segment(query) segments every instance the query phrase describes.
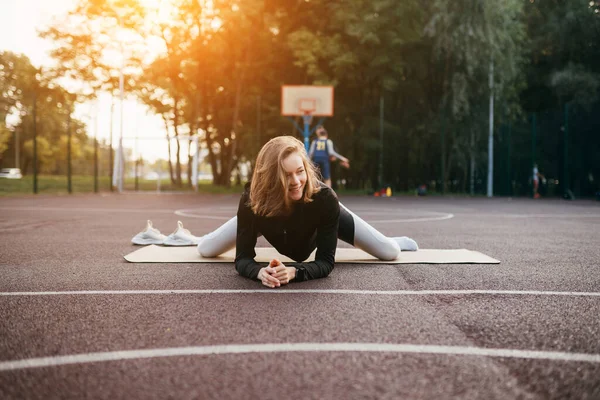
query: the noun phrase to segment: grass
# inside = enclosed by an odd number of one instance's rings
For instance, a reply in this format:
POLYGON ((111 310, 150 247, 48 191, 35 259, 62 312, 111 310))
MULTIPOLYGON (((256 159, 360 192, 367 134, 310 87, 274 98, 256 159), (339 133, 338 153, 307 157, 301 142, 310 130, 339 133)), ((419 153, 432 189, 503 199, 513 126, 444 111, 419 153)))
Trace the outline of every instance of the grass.
MULTIPOLYGON (((0 196, 8 196, 33 194, 33 177, 29 175, 19 179, 0 179, 0 196)), ((68 182, 66 176, 40 175, 38 178, 38 194, 68 194, 68 182)), ((240 186, 233 186, 229 188, 215 185, 209 182, 200 182, 198 188, 198 193, 223 194, 237 194, 242 192, 243 188, 240 186)), ((94 192, 94 180, 92 176, 79 176, 77 175, 72 177, 71 183, 72 193, 90 193, 94 192)), ((193 193, 193 189, 188 187, 185 181, 182 188, 174 187, 169 180, 162 180, 160 183, 160 192, 186 192, 193 193)), ((157 192, 157 181, 138 179, 138 191, 157 192)), ((110 192, 110 181, 109 177, 103 176, 98 178, 98 192, 110 192)), ((125 179, 123 189, 126 191, 134 191, 136 186, 134 177, 125 179)))
MULTIPOLYGON (((33 194, 33 178, 30 174, 20 179, 0 179, 0 197, 33 194)), ((68 194, 68 184, 66 176, 40 175, 38 179, 38 194, 68 194)), ((214 185, 209 181, 200 181, 197 192, 208 194, 240 194, 243 190, 242 186, 225 187, 214 185)), ((72 193, 94 193, 94 180, 92 176, 86 176, 74 175, 72 179, 72 193)), ((186 192, 193 193, 193 189, 188 187, 185 181, 182 188, 171 185, 170 180, 161 180, 160 187, 160 192, 186 192)), ((145 192, 157 192, 157 181, 138 179, 138 190, 145 192)), ((361 189, 339 189, 335 191, 340 195, 372 195, 372 191, 361 189)), ((110 192, 110 178, 102 175, 98 180, 98 192, 110 192)), ((135 178, 127 178, 124 183, 124 191, 136 191, 135 178)), ((394 191, 393 196, 416 196, 415 190, 410 191, 394 191)), ((463 193, 447 193, 446 196, 470 196, 463 193)), ((442 196, 436 192, 429 192, 427 196, 442 196)))

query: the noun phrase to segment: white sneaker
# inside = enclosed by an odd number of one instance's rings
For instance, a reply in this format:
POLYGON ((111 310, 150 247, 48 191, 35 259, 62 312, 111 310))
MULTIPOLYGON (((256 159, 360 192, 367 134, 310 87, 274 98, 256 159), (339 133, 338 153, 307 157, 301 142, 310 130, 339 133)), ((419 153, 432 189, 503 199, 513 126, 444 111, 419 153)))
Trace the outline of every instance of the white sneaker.
POLYGON ((145 230, 139 233, 132 238, 131 243, 138 245, 161 244, 165 241, 166 237, 165 235, 161 234, 159 230, 153 227, 151 220, 147 220, 147 225, 145 230))
POLYGON ((181 221, 178 221, 178 228, 174 232, 167 236, 167 237, 163 244, 167 246, 188 246, 197 245, 202 237, 197 237, 191 234, 189 230, 183 228, 183 225, 181 221))
POLYGON ((417 251, 419 248, 417 242, 412 239, 405 236, 401 237, 394 237, 393 239, 397 242, 401 249, 401 251, 417 251))

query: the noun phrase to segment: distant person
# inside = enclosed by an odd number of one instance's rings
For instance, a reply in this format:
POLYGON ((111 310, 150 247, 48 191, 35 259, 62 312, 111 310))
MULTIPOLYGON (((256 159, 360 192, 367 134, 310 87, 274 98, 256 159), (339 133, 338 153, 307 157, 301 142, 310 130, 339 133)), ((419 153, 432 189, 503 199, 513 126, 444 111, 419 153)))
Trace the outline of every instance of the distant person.
POLYGON ((539 181, 542 180, 545 184, 545 176, 540 173, 539 172, 537 164, 534 164, 533 168, 533 172, 532 176, 533 180, 533 187, 534 199, 537 199, 541 197, 539 191, 539 181))
POLYGON ((336 159, 340 159, 340 164, 345 168, 349 168, 349 160, 335 151, 332 140, 328 139, 328 134, 323 126, 319 125, 316 130, 317 139, 312 142, 310 147, 309 154, 310 159, 313 160, 318 167, 320 171, 325 184, 331 188, 331 171, 330 162, 336 159))
POLYGON ((240 200, 237 215, 213 232, 199 238, 198 251, 203 257, 215 257, 235 247, 236 251, 235 268, 241 276, 261 281, 263 285, 272 288, 287 284, 291 281, 302 281, 326 277, 333 269, 338 238, 382 260, 395 260, 401 251, 417 251, 418 247, 415 241, 407 237, 386 237, 340 203, 334 191, 318 180, 316 171, 309 159, 302 142, 292 136, 280 136, 272 139, 264 145, 258 154, 251 182, 247 184, 240 200), (296 261, 286 265, 275 258, 268 264, 260 264, 254 260, 257 240, 262 235, 278 252, 296 261), (305 261, 316 248, 315 260, 310 263, 305 261))

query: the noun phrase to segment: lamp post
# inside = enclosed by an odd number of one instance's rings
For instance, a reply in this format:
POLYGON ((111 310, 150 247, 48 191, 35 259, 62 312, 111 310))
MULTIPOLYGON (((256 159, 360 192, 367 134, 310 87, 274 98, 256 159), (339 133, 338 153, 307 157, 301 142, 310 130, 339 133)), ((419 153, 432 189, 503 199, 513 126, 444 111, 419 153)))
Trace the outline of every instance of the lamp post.
POLYGON ((19 142, 20 144, 19 133, 19 129, 22 129, 23 124, 21 124, 21 127, 16 127, 15 130, 15 168, 20 168, 20 156, 19 151, 20 153, 20 147, 19 142))
POLYGON ((34 194, 38 194, 38 170, 37 166, 38 162, 37 157, 37 115, 36 117, 37 111, 37 93, 34 92, 33 99, 33 190, 34 194))
POLYGON ((487 191, 487 197, 493 197, 493 181, 494 153, 493 139, 494 117, 494 65, 493 58, 490 62, 489 77, 489 88, 490 92, 489 105, 489 124, 488 147, 488 168, 487 191))
POLYGON ((380 119, 379 124, 380 132, 379 167, 378 186, 378 190, 384 187, 383 180, 383 154, 384 148, 383 144, 384 128, 384 98, 382 94, 380 97, 380 119))
POLYGON ((72 142, 71 121, 71 117, 72 107, 70 103, 67 106, 68 113, 67 116, 67 185, 68 193, 72 195, 72 142))
POLYGON ((97 100, 94 109, 93 123, 94 125, 94 192, 98 194, 98 117, 97 119, 98 113, 98 102, 97 100))
POLYGON ((123 131, 124 97, 124 75, 123 70, 125 61, 123 49, 122 42, 120 43, 121 55, 121 63, 119 80, 120 102, 120 127, 119 150, 119 172, 118 189, 119 193, 122 193, 123 189, 124 167, 123 146, 123 131))
POLYGON ((114 101, 111 93, 111 99, 110 118, 109 141, 109 163, 110 173, 109 177, 111 181, 110 182, 110 188, 111 192, 114 191, 114 186, 113 177, 114 173, 113 158, 113 125, 114 105, 114 101))
MULTIPOLYGON (((116 186, 119 193, 123 193, 124 164, 123 147, 123 125, 124 103, 124 75, 125 59, 123 45, 123 37, 117 37, 118 42, 121 55, 121 63, 119 69, 120 119, 120 126, 118 152, 115 157, 115 171, 113 171, 113 185, 116 186)), ((118 26, 117 36, 122 36, 123 28, 122 18, 117 11, 114 16, 118 26)), ((111 134, 112 132, 112 125, 111 127, 111 134)))

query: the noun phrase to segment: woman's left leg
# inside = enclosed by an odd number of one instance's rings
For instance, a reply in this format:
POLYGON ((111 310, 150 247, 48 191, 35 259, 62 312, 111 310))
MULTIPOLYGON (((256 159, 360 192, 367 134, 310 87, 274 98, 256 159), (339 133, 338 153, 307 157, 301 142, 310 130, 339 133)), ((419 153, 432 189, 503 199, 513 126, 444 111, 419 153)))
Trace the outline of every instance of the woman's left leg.
POLYGON ((381 233, 340 203, 340 218, 338 232, 338 237, 345 242, 350 244, 382 260, 388 261, 396 259, 401 251, 413 251, 418 250, 418 246, 415 241, 407 237, 397 237, 391 238, 387 237, 381 233))
POLYGON ((237 236, 237 216, 235 216, 222 225, 214 231, 203 236, 201 238, 197 247, 198 252, 201 256, 209 258, 215 257, 233 248, 235 248, 237 236))

